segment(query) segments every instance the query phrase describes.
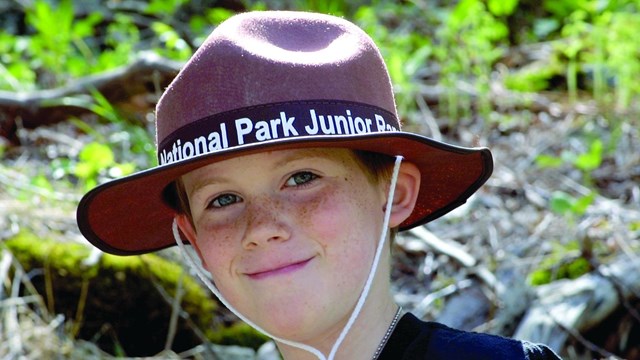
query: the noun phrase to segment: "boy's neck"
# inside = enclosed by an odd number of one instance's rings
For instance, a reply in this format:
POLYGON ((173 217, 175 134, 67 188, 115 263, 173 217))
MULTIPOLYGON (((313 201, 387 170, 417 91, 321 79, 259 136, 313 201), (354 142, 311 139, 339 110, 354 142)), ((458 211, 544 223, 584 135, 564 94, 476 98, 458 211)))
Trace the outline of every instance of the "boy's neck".
MULTIPOLYGON (((388 288, 382 289, 373 287, 361 312, 340 347, 334 360, 351 359, 365 359, 372 358, 376 350, 386 333, 398 309, 388 288)), ((306 344, 318 349, 327 357, 350 315, 350 312, 342 322, 324 336, 313 343, 306 344)), ((318 360, 312 353, 296 348, 278 343, 278 347, 284 359, 318 360)))

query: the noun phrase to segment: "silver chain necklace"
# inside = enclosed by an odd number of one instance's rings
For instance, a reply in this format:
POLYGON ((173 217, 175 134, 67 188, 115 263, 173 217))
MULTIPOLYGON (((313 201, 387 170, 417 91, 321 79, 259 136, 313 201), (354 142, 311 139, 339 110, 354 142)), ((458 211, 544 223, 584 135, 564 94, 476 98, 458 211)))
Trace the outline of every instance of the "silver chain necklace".
POLYGON ((377 360, 380 354, 388 341, 396 326, 402 312, 402 307, 398 307, 398 309, 395 314, 395 315, 384 336, 378 346, 372 358, 372 360, 377 360))

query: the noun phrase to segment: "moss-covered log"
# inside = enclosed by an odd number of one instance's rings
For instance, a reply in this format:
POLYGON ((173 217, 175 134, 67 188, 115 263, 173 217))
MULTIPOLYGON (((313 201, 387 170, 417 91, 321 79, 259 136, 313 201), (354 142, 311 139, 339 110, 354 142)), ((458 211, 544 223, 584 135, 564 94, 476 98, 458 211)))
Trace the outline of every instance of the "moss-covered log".
POLYGON ((31 281, 44 299, 50 312, 64 314, 68 322, 68 330, 79 338, 95 342, 103 349, 111 353, 132 356, 146 356, 156 354, 163 350, 168 337, 172 310, 171 301, 175 298, 177 289, 181 289, 180 308, 184 311, 178 319, 171 349, 179 353, 203 342, 193 328, 201 330, 210 341, 256 347, 265 340, 249 329, 238 332, 238 326, 222 329, 213 327, 218 303, 209 296, 209 292, 189 276, 180 265, 152 254, 128 257, 118 257, 105 254, 94 265, 85 265, 91 250, 83 245, 41 239, 32 234, 22 233, 4 243, 29 274, 31 281))

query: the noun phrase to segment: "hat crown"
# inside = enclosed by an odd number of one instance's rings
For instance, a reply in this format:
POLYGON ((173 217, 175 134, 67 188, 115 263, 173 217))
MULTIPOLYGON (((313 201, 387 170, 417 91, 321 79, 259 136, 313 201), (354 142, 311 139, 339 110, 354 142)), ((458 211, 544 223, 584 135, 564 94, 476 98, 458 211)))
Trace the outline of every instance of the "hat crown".
POLYGON ((203 118, 228 111, 271 103, 314 100, 331 100, 350 101, 377 106, 395 115, 395 105, 391 83, 381 55, 370 37, 355 25, 345 20, 328 15, 292 12, 257 12, 236 15, 219 26, 205 41, 166 90, 157 107, 157 144, 161 142, 176 130, 203 118))

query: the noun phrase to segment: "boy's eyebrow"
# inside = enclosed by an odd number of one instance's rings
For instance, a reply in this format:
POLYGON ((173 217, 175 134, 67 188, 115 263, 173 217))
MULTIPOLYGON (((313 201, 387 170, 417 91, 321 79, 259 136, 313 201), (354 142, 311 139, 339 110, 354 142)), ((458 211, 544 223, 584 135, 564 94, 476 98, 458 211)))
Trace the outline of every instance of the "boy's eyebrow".
POLYGON ((279 166, 291 161, 297 160, 318 159, 323 160, 338 161, 339 157, 338 152, 341 151, 349 152, 349 149, 333 148, 301 148, 303 149, 298 149, 293 153, 280 160, 277 164, 279 166))
MULTIPOLYGON (((323 149, 296 149, 296 151, 283 157, 273 164, 275 169, 293 161, 307 161, 312 159, 327 160, 328 152, 323 149)), ((229 182, 233 181, 223 175, 212 175, 196 180, 193 186, 188 193, 188 196, 191 197, 200 189, 207 185, 219 183, 229 182)))
POLYGON ((284 157, 275 163, 275 167, 279 167, 284 165, 293 161, 313 159, 326 159, 326 157, 322 151, 315 149, 316 150, 308 149, 301 149, 297 151, 284 157))
POLYGON ((229 182, 230 180, 223 177, 224 176, 220 176, 212 175, 214 176, 209 176, 199 179, 195 181, 192 187, 187 193, 189 198, 190 198, 201 189, 208 185, 219 183, 229 182))

